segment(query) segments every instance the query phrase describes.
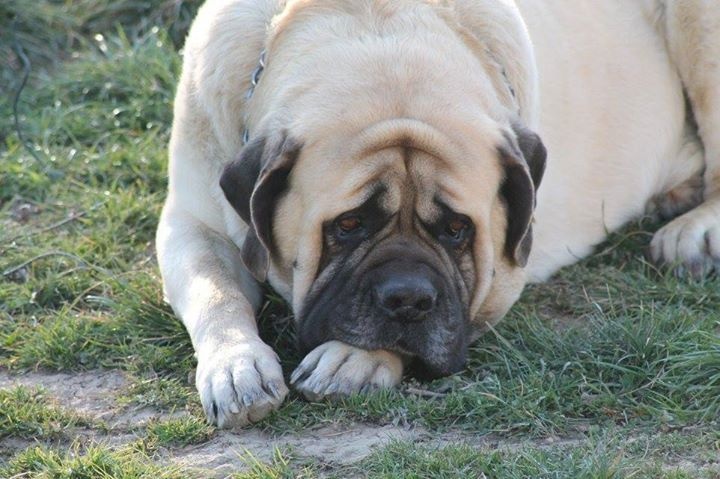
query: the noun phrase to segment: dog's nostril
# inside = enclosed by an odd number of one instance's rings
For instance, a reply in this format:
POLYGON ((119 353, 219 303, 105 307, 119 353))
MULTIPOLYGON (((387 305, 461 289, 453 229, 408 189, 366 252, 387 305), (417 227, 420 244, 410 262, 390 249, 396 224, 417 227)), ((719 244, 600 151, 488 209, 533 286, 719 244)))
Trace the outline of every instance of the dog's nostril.
POLYGON ((424 298, 423 298, 418 301, 415 306, 416 309, 422 312, 427 312, 431 310, 433 306, 434 301, 429 296, 424 298))
POLYGON ((394 296, 389 298, 384 302, 384 306, 385 306, 389 309, 393 310, 397 310, 403 307, 403 301, 401 297, 397 296, 394 296))
POLYGON ((423 277, 394 277, 386 280, 377 285, 375 289, 376 296, 380 306, 392 317, 397 319, 416 320, 422 319, 423 315, 429 312, 434 308, 437 296, 437 292, 429 280, 423 277))

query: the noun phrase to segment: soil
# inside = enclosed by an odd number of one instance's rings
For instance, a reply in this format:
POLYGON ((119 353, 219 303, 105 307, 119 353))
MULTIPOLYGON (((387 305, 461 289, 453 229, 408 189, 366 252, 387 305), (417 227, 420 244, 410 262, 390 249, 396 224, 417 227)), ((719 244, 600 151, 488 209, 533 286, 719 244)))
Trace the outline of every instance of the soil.
MULTIPOLYGON (((212 471, 219 477, 247 468, 248 455, 264 462, 271 460, 275 449, 291 450, 296 458, 319 461, 324 464, 352 464, 367 456, 375 449, 395 440, 423 440, 429 437, 426 431, 416 428, 354 424, 346 426, 327 425, 299 434, 276 435, 253 429, 218 431, 209 441, 199 445, 176 449, 161 451, 169 462, 185 467, 212 471)), ((109 428, 107 433, 93 433, 81 428, 71 434, 76 439, 92 438, 106 444, 119 445, 131 442, 139 437, 132 433, 151 421, 171 418, 185 413, 170 413, 147 407, 136 409, 118 404, 116 399, 130 387, 130 382, 121 371, 95 371, 72 374, 66 373, 29 373, 14 375, 0 370, 0 389, 23 385, 29 387, 42 387, 56 404, 73 411, 90 420, 103 421, 109 428)), ((21 450, 33 443, 32 438, 24 439, 3 440, 2 450, 21 450)))
MULTIPOLYGON (((395 440, 419 442, 435 447, 463 443, 478 448, 513 450, 528 444, 528 441, 516 441, 499 438, 493 435, 477 435, 454 433, 439 434, 430 432, 419 427, 381 426, 356 423, 340 425, 321 425, 303 432, 278 435, 251 428, 231 431, 217 431, 210 440, 200 445, 160 450, 160 456, 169 463, 193 470, 203 470, 202 477, 226 477, 231 473, 248 469, 248 458, 263 462, 271 461, 275 450, 291 451, 294 458, 332 466, 354 464, 377 449, 395 440)), ((148 407, 138 408, 121 404, 117 401, 130 387, 131 381, 121 371, 94 371, 78 373, 35 373, 13 374, 0 370, 0 389, 23 385, 29 387, 42 387, 57 405, 74 411, 90 421, 102 421, 109 429, 76 428, 65 435, 67 443, 95 441, 114 446, 120 446, 137 440, 142 434, 142 427, 150 421, 172 418, 188 412, 168 412, 148 407)), ((9 455, 35 444, 34 438, 7 438, 0 441, 0 455, 9 455)), ((552 437, 530 442, 536 447, 577 446, 586 439, 581 435, 577 437, 552 437)), ((700 465, 691 461, 686 464, 667 464, 672 467, 692 470, 700 465)))

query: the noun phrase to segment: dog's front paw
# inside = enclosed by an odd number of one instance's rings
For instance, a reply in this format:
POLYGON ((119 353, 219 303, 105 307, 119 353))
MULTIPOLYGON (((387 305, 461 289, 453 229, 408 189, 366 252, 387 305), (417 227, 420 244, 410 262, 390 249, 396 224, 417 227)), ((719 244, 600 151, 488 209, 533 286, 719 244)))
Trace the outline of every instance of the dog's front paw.
POLYGON ((720 201, 710 201, 703 204, 667 224, 654 235, 650 248, 652 258, 657 264, 672 266, 679 277, 687 274, 696 279, 700 279, 714 270, 720 271, 720 201))
POLYGON ((237 344, 229 345, 214 351, 198 354, 198 366, 196 376, 196 385, 199 392, 202 404, 209 421, 221 428, 227 428, 246 425, 264 418, 270 412, 280 406, 288 392, 277 356, 271 348, 258 339, 237 344))
POLYGON ((400 357, 394 353, 382 350, 368 351, 337 341, 330 341, 319 346, 309 353, 293 373, 291 379, 291 384, 309 400, 314 401, 327 397, 334 398, 381 388, 390 388, 396 386, 402 378, 403 365, 400 357))

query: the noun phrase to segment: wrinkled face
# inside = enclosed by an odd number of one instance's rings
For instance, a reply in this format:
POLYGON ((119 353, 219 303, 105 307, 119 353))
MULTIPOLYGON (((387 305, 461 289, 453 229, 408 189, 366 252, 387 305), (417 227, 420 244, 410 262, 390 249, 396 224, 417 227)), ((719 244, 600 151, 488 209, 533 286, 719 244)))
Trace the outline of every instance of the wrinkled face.
POLYGON ((523 284, 517 279, 527 254, 528 228, 534 202, 534 186, 515 135, 498 133, 482 149, 479 161, 453 160, 454 154, 404 139, 345 154, 340 160, 336 147, 310 148, 286 137, 272 145, 255 143, 257 164, 248 172, 249 157, 226 169, 222 185, 229 200, 252 227, 243 246, 243 260, 261 280, 269 269, 270 282, 291 291, 301 349, 307 351, 329 340, 339 340, 364 349, 392 350, 420 363, 424 373, 433 376, 452 374, 464 366, 473 323, 495 322, 516 299, 523 284), (238 196, 249 195, 249 203, 238 206, 238 196), (238 192, 245 177, 251 178, 245 188, 249 193, 238 192))
POLYGON ((389 349, 420 359, 431 375, 451 374, 463 366, 469 339, 469 302, 477 280, 473 255, 476 227, 470 216, 453 207, 439 184, 423 173, 435 170, 429 163, 437 160, 421 152, 398 148, 377 155, 388 162, 379 168, 387 172, 367 184, 350 204, 356 205, 322 222, 320 252, 316 278, 302 302, 298 316, 301 348, 308 350, 333 338, 366 349, 389 349))

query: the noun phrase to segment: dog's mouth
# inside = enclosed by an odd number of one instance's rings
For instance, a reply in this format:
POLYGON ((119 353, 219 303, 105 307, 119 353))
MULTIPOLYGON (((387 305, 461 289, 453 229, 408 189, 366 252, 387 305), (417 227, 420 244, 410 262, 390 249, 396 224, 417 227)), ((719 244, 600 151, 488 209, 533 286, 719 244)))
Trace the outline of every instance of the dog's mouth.
POLYGON ((442 308, 437 314, 429 315, 419 322, 405 322, 379 314, 367 314, 362 316, 333 314, 333 322, 319 317, 301 319, 298 339, 301 352, 307 353, 324 342, 337 340, 365 350, 388 350, 399 354, 412 365, 411 369, 416 376, 428 379, 450 375, 458 372, 465 367, 470 337, 469 324, 463 315, 446 308, 442 308))
POLYGON ((415 375, 424 379, 430 379, 447 376, 461 371, 467 362, 468 335, 454 335, 450 337, 431 337, 419 338, 415 337, 408 339, 404 335, 392 342, 393 334, 380 330, 374 339, 383 339, 377 341, 364 337, 353 335, 339 334, 327 340, 338 340, 365 350, 374 350, 383 349, 397 353, 404 358, 405 362, 411 365, 410 369, 415 375))

